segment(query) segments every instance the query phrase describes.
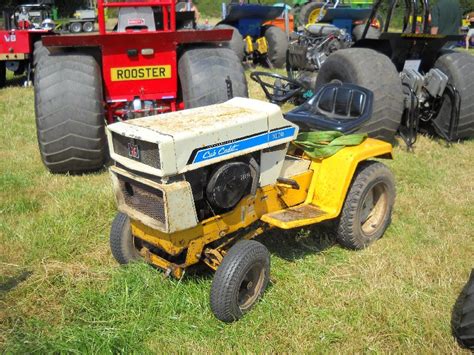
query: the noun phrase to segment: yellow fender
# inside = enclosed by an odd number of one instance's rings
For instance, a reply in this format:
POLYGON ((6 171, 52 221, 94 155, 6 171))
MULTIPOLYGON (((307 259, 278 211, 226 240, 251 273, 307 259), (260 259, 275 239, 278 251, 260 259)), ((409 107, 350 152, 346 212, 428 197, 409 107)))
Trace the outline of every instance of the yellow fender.
POLYGON ((295 206, 267 213, 262 216, 261 220, 273 226, 283 229, 297 228, 317 223, 338 217, 342 209, 349 188, 354 176, 357 167, 361 162, 371 158, 392 158, 392 145, 375 139, 366 139, 364 142, 356 146, 344 148, 329 158, 312 160, 310 168, 313 172, 307 195, 304 202, 295 206))
POLYGON ((312 180, 305 203, 314 205, 327 214, 326 219, 334 218, 338 217, 342 209, 349 188, 358 165, 363 161, 373 158, 381 158, 392 159, 392 148, 391 144, 375 139, 369 138, 359 145, 351 147, 346 147, 334 155, 328 158, 320 160, 313 160, 310 167, 314 172, 312 180))

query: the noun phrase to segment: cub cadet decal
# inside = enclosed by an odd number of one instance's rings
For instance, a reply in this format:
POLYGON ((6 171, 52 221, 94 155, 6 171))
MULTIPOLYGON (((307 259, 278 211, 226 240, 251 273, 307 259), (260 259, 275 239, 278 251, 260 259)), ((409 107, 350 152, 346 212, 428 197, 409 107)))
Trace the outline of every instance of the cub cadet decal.
POLYGON ((240 151, 252 148, 262 145, 291 137, 295 134, 295 127, 289 127, 256 135, 243 139, 199 150, 194 158, 193 163, 197 163, 224 156, 240 151))
POLYGON ((144 80, 151 80, 171 78, 171 65, 166 65, 162 66, 147 66, 135 67, 113 68, 111 70, 111 81, 121 81, 144 80))

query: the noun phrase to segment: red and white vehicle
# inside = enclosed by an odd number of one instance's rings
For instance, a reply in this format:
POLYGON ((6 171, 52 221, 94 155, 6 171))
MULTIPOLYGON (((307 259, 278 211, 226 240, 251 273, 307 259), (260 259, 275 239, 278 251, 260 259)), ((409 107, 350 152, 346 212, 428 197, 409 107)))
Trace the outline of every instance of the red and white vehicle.
POLYGON ((57 173, 79 173, 100 169, 108 157, 104 125, 112 122, 223 102, 234 96, 248 96, 247 85, 243 68, 239 60, 231 50, 218 45, 231 39, 232 30, 187 30, 186 20, 194 21, 194 13, 176 12, 176 0, 158 0, 135 2, 118 2, 98 0, 99 34, 51 36, 43 39, 43 45, 50 53, 38 62, 35 87, 36 118, 39 144, 43 161, 50 171, 57 173), (106 29, 105 8, 118 9, 118 17, 113 30, 106 29))
POLYGON ((27 76, 26 83, 31 81, 33 68, 42 52, 36 52, 37 59, 35 58, 34 51, 35 43, 39 42, 43 36, 54 34, 54 23, 50 18, 51 12, 50 7, 46 5, 31 4, 19 5, 11 11, 4 10, 4 29, 0 29, 0 88, 4 86, 6 82, 6 71, 7 69, 15 73, 15 75, 20 75, 26 72, 27 76))

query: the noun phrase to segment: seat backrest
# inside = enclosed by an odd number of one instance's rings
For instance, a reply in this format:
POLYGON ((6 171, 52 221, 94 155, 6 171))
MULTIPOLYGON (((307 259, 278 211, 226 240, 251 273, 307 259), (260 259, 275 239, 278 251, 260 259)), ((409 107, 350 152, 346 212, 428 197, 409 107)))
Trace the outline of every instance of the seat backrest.
POLYGON ((139 30, 156 31, 156 27, 154 13, 152 7, 123 7, 125 8, 120 8, 118 16, 118 25, 117 32, 126 32, 132 30, 139 30))

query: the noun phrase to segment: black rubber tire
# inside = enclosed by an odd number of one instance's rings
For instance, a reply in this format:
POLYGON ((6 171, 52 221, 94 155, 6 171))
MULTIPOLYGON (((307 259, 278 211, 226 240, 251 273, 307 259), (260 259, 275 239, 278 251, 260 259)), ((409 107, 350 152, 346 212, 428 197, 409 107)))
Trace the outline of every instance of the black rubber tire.
POLYGON ((252 240, 243 240, 236 243, 229 251, 218 268, 212 282, 210 298, 210 303, 212 311, 217 318, 222 321, 227 323, 235 321, 239 319, 254 306, 265 290, 269 282, 270 268, 270 254, 266 247, 260 243, 252 240), (255 292, 255 297, 252 297, 253 302, 250 304, 246 304, 244 310, 240 307, 238 299, 240 289, 245 279, 245 277, 253 267, 261 271, 261 280, 257 283, 261 286, 256 288, 255 292))
POLYGON ((460 304, 460 315, 459 322, 455 326, 454 331, 455 335, 459 342, 462 346, 468 349, 474 350, 474 269, 467 284, 464 288, 464 296, 460 304))
POLYGON ((281 68, 285 66, 286 62, 286 58, 289 44, 288 38, 286 34, 283 30, 278 27, 274 26, 267 26, 264 31, 264 35, 268 45, 268 51, 267 56, 272 65, 277 68, 281 68))
MULTIPOLYGON (((468 53, 452 52, 443 55, 436 61, 435 66, 447 75, 451 84, 457 89, 461 97, 461 108, 457 135, 455 135, 454 140, 474 138, 474 57, 468 53)), ((435 121, 445 135, 449 134, 449 125, 451 109, 451 102, 447 99, 443 105, 439 114, 435 121)))
POLYGON ((317 77, 316 85, 316 89, 324 84, 336 81, 351 83, 362 86, 373 91, 374 95, 373 112, 372 117, 358 129, 358 132, 364 132, 368 133, 370 137, 377 138, 388 142, 392 142, 401 122, 404 105, 404 100, 400 78, 396 68, 388 57, 371 49, 361 48, 349 48, 337 51, 329 56, 327 60, 323 63, 317 77))
POLYGON ((233 30, 233 35, 230 41, 226 42, 222 42, 219 44, 223 46, 223 47, 232 49, 239 59, 241 62, 244 58, 244 41, 242 36, 238 30, 234 27, 230 25, 224 24, 219 24, 214 28, 217 29, 228 29, 233 30))
POLYGON ((83 28, 82 23, 78 22, 73 22, 69 24, 69 29, 71 33, 81 33, 83 28))
POLYGON ((34 42, 33 62, 33 67, 36 67, 40 61, 47 57, 50 53, 48 49, 43 45, 41 40, 34 42))
MULTIPOLYGON (((391 222, 391 216, 396 194, 394 178, 392 173, 389 168, 380 162, 370 161, 365 161, 360 164, 357 169, 345 200, 341 214, 336 223, 336 240, 343 246, 349 249, 356 250, 364 249, 372 243, 382 237, 385 231, 391 222), (363 204, 370 191, 377 186, 385 191, 385 199, 378 199, 380 211, 380 219, 372 232, 366 233, 363 229, 360 222, 363 204)), ((370 219, 365 220, 370 222, 370 219)))
POLYGON ((90 21, 83 23, 82 30, 83 28, 83 32, 88 33, 90 33, 94 31, 94 22, 90 21))
POLYGON ((310 15, 314 10, 321 8, 324 4, 324 2, 309 2, 301 7, 298 16, 298 20, 300 25, 304 26, 308 24, 310 15))
POLYGON ((69 54, 51 55, 41 59, 36 69, 35 96, 35 109, 38 141, 42 159, 47 168, 54 173, 71 173, 75 174, 98 170, 103 167, 108 155, 106 142, 101 73, 99 66, 93 57, 87 54, 69 54))
POLYGON ((0 88, 1 88, 5 87, 6 83, 6 64, 4 61, 0 61, 0 88))
POLYGON ((127 264, 131 262, 138 261, 142 259, 137 248, 134 243, 134 239, 131 232, 130 221, 128 216, 120 212, 119 211, 113 221, 110 232, 109 241, 112 254, 119 264, 127 264))
POLYGON ((232 85, 233 97, 248 97, 248 92, 247 83, 242 63, 231 49, 218 47, 199 47, 186 50, 179 60, 178 66, 178 70, 185 108, 192 108, 225 102, 230 99, 227 88, 227 77, 229 77, 232 85))
MULTIPOLYGON (((357 41, 361 39, 363 33, 366 26, 365 24, 360 24, 362 25, 355 25, 353 29, 352 34, 354 41, 357 41)), ((366 39, 377 39, 381 36, 381 31, 371 26, 370 26, 366 35, 366 39)))

